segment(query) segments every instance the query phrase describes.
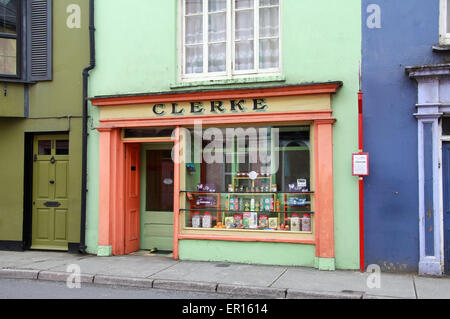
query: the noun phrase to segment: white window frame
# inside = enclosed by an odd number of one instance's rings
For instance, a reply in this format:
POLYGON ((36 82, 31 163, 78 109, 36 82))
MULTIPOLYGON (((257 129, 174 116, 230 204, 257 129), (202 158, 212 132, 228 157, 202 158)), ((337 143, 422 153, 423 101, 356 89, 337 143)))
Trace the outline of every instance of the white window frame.
POLYGON ((226 70, 223 72, 207 72, 208 62, 208 0, 203 0, 203 73, 189 74, 185 73, 186 58, 185 49, 185 0, 179 0, 179 17, 178 21, 179 39, 178 43, 179 47, 178 52, 178 77, 180 82, 193 82, 217 80, 229 80, 245 78, 251 78, 281 76, 282 70, 282 0, 279 0, 279 30, 278 38, 279 42, 279 64, 278 68, 264 69, 259 69, 259 41, 267 38, 260 38, 259 33, 259 10, 260 0, 254 0, 254 54, 255 61, 253 70, 234 71, 235 51, 235 0, 227 0, 226 37, 226 70))
POLYGON ((447 11, 448 1, 446 0, 440 0, 440 24, 439 22, 440 28, 440 33, 439 40, 440 44, 445 45, 450 45, 450 33, 447 33, 448 26, 447 25, 447 19, 448 19, 447 15, 447 11))

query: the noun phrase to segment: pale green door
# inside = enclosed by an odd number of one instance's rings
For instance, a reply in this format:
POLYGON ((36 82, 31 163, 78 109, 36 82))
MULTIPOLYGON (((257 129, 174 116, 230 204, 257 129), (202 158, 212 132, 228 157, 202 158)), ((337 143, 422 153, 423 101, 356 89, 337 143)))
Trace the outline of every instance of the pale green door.
POLYGON ((157 143, 155 144, 144 144, 142 148, 141 157, 142 164, 141 173, 141 216, 140 249, 149 250, 155 248, 160 251, 173 251, 173 209, 174 165, 171 156, 173 143, 157 143))
POLYGON ((69 137, 65 135, 44 135, 35 137, 34 142, 33 185, 32 233, 32 242, 31 249, 58 250, 68 250, 68 183, 69 155, 69 137))

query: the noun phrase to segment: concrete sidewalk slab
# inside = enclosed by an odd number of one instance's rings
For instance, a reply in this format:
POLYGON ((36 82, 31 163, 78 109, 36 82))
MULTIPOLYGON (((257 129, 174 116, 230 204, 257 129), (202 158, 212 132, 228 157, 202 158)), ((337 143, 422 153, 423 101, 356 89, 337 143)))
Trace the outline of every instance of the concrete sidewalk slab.
POLYGON ((0 251, 0 268, 9 268, 13 267, 17 269, 29 269, 48 270, 54 267, 68 265, 72 263, 76 263, 80 260, 91 257, 89 256, 75 255, 67 253, 43 252, 32 251, 20 252, 6 252, 0 251))
POLYGON ((418 299, 450 299, 450 279, 422 277, 414 276, 414 278, 418 299))
POLYGON ((241 264, 192 261, 176 261, 170 258, 157 256, 150 257, 135 256, 100 257, 89 255, 75 255, 58 252, 0 252, 0 278, 32 279, 64 282, 72 274, 67 272, 67 266, 73 264, 78 265, 81 270, 81 282, 115 286, 123 286, 191 291, 216 292, 227 296, 268 298, 335 299, 394 299, 415 298, 450 299, 450 278, 430 278, 403 274, 381 273, 381 288, 370 289, 367 284, 367 280, 370 275, 354 271, 322 271, 308 268, 241 264))
POLYGON ((179 263, 163 271, 151 276, 151 278, 158 279, 187 280, 202 282, 210 282, 223 283, 235 285, 242 285, 268 287, 279 277, 286 271, 286 267, 268 266, 237 264, 210 262, 180 261, 179 263))
POLYGON ((359 272, 347 271, 340 271, 326 272, 303 268, 289 268, 282 277, 279 278, 273 285, 273 287, 284 288, 295 290, 334 293, 363 293, 375 296, 400 297, 403 298, 416 298, 415 293, 413 279, 411 275, 403 275, 381 274, 381 287, 378 289, 370 289, 367 285, 367 281, 369 274, 364 274, 359 272))
MULTIPOLYGON (((161 257, 155 257, 127 256, 118 256, 116 257, 96 257, 80 260, 77 264, 81 269, 81 273, 86 274, 105 275, 134 278, 144 278, 149 277, 180 262, 169 258, 161 257)), ((51 270, 58 271, 65 271, 65 267, 56 267, 51 270)))

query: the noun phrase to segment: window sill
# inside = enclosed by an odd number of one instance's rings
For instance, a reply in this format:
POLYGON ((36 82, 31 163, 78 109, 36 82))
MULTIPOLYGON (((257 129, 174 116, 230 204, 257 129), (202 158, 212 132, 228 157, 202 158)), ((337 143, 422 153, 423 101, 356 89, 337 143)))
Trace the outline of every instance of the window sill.
POLYGON ((21 79, 13 78, 4 78, 0 77, 0 82, 7 83, 15 83, 30 84, 34 84, 38 82, 33 81, 29 81, 21 79))
POLYGON ((248 84, 264 83, 275 82, 285 82, 286 80, 285 76, 271 76, 267 77, 263 77, 257 78, 258 77, 248 78, 240 78, 220 80, 196 81, 176 83, 177 84, 171 84, 170 87, 172 89, 184 88, 199 87, 208 87, 218 85, 225 85, 248 84))
POLYGON ((436 44, 432 46, 433 51, 438 52, 446 52, 450 51, 450 44, 436 44))
POLYGON ((277 236, 270 236, 270 234, 261 234, 258 237, 255 233, 251 234, 243 232, 237 232, 234 234, 227 233, 226 231, 214 230, 199 232, 190 231, 186 228, 182 233, 178 235, 178 239, 183 240, 183 239, 194 240, 208 240, 223 241, 246 242, 258 242, 281 243, 291 243, 298 244, 315 245, 315 236, 311 234, 310 235, 306 234, 299 233, 288 236, 280 236, 280 234, 277 236))

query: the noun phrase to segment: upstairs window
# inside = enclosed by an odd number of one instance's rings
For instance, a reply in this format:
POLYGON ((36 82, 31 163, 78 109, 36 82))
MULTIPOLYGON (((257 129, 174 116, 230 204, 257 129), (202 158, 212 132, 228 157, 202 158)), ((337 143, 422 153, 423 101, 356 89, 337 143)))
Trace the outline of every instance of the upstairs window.
POLYGON ((19 68, 18 61, 18 37, 20 22, 19 0, 0 0, 0 76, 14 77, 18 75, 19 68))
POLYGON ((183 25, 182 40, 182 80, 197 80, 215 78, 227 79, 237 77, 246 77, 253 75, 280 74, 280 50, 281 46, 280 41, 280 0, 182 0, 183 25))
POLYGON ((0 80, 9 81, 30 82, 51 80, 52 76, 52 0, 0 0, 0 80))
POLYGON ((440 44, 445 45, 450 45, 450 0, 441 0, 440 9, 440 44))

